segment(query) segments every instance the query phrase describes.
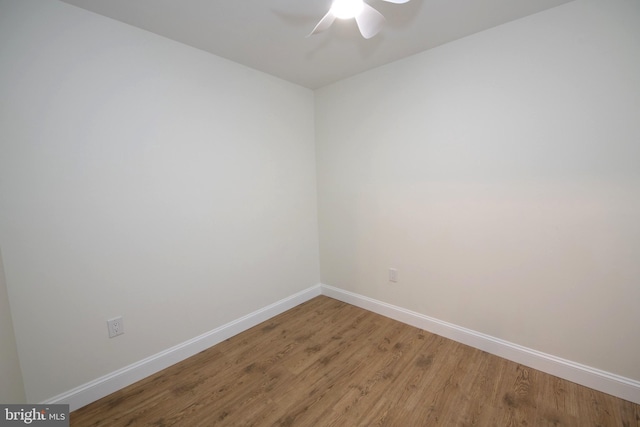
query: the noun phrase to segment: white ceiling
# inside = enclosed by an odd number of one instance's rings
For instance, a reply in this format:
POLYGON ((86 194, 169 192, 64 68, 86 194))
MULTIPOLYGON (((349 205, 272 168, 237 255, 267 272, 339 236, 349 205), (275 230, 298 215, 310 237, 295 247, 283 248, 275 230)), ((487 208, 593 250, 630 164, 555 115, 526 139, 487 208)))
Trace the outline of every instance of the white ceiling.
POLYGON ((386 17, 387 23, 379 34, 368 40, 361 37, 353 20, 347 21, 337 20, 328 31, 308 38, 305 37, 329 9, 332 0, 62 0, 68 3, 135 26, 262 71, 309 88, 315 89, 361 72, 507 22, 571 1, 567 0, 413 0, 405 4, 393 4, 378 0, 366 0, 386 17))

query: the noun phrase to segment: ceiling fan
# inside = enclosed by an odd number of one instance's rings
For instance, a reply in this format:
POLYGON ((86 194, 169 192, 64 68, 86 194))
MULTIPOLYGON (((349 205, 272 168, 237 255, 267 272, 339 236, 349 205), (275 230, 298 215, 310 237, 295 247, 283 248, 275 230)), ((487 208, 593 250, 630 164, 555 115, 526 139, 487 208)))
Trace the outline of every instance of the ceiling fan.
MULTIPOLYGON (((336 19, 350 19, 355 18, 358 27, 363 37, 368 39, 376 35, 382 28, 385 22, 385 18, 382 14, 362 0, 334 0, 330 9, 326 15, 322 18, 313 30, 307 37, 319 33, 328 29, 336 19)), ((391 3, 400 4, 408 2, 410 0, 383 0, 391 3)))

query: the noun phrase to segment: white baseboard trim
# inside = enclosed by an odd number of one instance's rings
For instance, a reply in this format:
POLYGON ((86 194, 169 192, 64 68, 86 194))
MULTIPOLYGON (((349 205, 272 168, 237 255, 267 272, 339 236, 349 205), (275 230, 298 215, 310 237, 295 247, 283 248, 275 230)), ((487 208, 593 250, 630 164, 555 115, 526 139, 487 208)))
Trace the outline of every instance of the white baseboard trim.
POLYGON ((42 402, 46 404, 67 403, 72 411, 93 402, 200 352, 317 296, 324 295, 402 322, 547 373, 635 403, 640 405, 640 382, 531 349, 396 306, 354 293, 323 284, 319 284, 295 294, 185 342, 42 402))
POLYGON ((635 403, 640 405, 640 382, 531 349, 500 339, 383 302, 361 295, 323 284, 321 288, 322 294, 327 296, 399 321, 487 352, 561 378, 635 403))
POLYGON ((206 349, 315 297, 321 295, 321 285, 316 285, 272 304, 194 338, 128 366, 42 402, 44 404, 69 404, 72 411, 97 400, 190 357, 206 349))

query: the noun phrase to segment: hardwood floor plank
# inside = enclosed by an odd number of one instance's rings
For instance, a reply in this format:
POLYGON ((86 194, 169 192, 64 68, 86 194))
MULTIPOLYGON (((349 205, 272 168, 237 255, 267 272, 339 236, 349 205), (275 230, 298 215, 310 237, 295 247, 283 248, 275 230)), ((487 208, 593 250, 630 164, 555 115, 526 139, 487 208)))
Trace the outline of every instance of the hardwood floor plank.
POLYGON ((640 427, 640 406, 578 385, 321 295, 167 369, 71 413, 71 426, 90 426, 369 426, 609 426, 640 427))

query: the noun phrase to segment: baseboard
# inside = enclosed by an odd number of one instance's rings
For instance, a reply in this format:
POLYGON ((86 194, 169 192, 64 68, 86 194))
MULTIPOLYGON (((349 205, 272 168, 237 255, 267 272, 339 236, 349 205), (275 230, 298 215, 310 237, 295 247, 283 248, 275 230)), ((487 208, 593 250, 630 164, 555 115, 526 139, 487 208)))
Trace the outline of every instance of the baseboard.
POLYGON ((128 366, 42 402, 46 404, 53 404, 60 403, 69 404, 72 411, 97 400, 181 361, 269 319, 321 294, 321 285, 316 285, 277 302, 180 344, 128 366))
POLYGON ((558 377, 635 403, 640 405, 640 382, 531 349, 484 334, 367 297, 327 285, 321 285, 321 293, 327 296, 399 321, 453 340, 558 377))
POLYGON ((72 411, 97 400, 177 363, 317 296, 322 294, 442 336, 504 358, 611 395, 640 404, 640 382, 537 351, 399 307, 357 294, 327 285, 316 285, 199 336, 140 361, 42 402, 46 404, 67 403, 72 411))

